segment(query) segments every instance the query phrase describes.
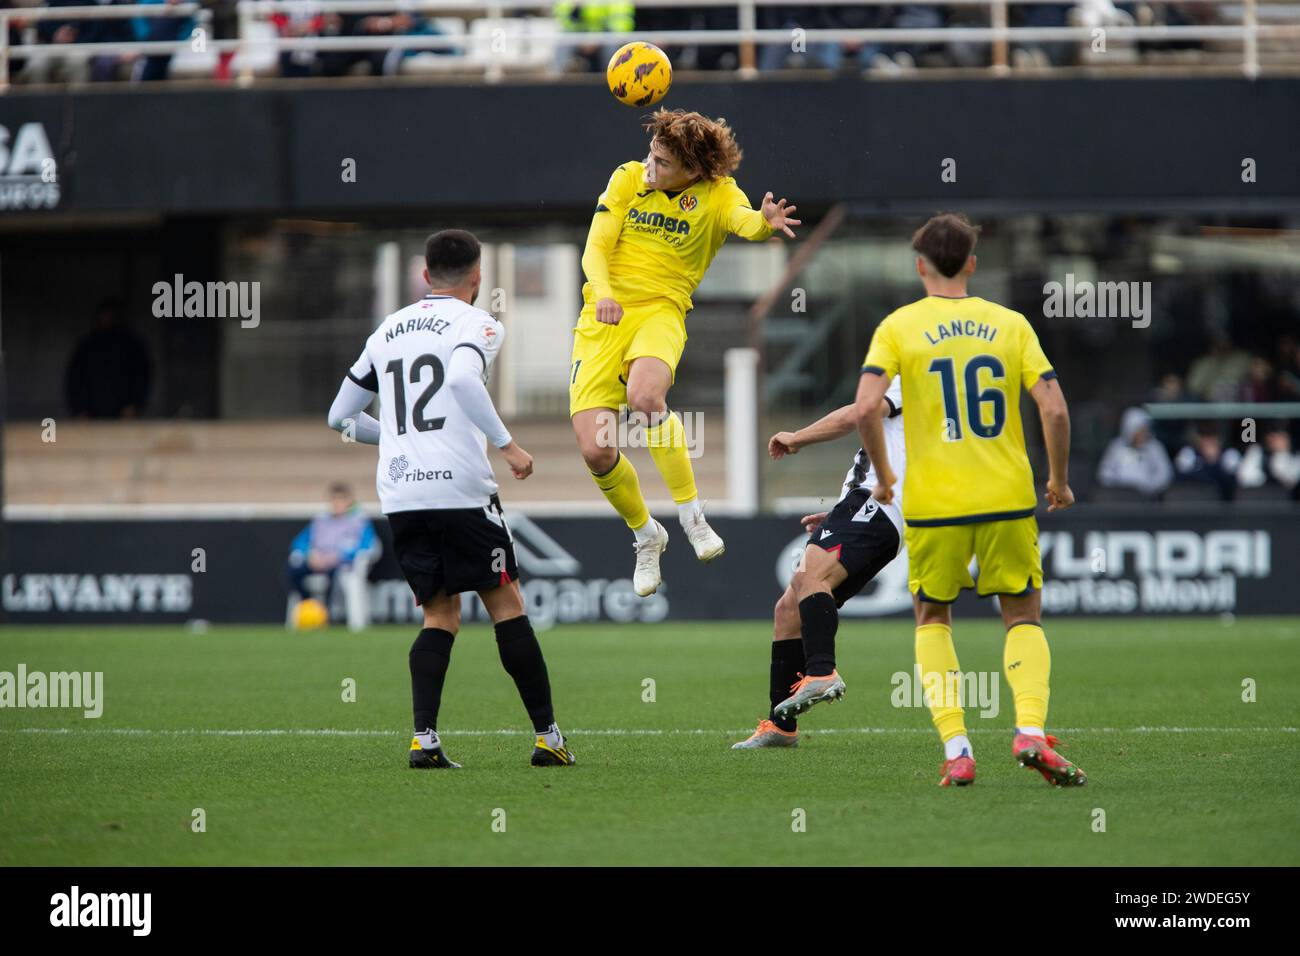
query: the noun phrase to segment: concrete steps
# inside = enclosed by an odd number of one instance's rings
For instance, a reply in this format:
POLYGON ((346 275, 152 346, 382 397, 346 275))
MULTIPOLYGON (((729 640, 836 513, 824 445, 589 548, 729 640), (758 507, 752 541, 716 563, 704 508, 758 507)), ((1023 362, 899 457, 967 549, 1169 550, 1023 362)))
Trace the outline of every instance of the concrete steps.
MULTIPOLYGON (((12 422, 5 428, 5 504, 13 505, 214 504, 302 503, 321 500, 330 481, 351 482, 362 502, 375 502, 375 448, 345 443, 318 419, 272 421, 59 423, 54 443, 42 442, 39 422, 12 422)), ((567 420, 511 423, 516 439, 536 457, 536 472, 524 482, 514 481, 494 451, 488 454, 508 502, 600 502, 579 455, 567 420)), ((720 500, 726 497, 724 429, 721 412, 703 415, 703 455, 693 461, 702 497, 720 500)), ((658 500, 669 498, 645 449, 626 451, 640 473, 647 497, 658 500)))

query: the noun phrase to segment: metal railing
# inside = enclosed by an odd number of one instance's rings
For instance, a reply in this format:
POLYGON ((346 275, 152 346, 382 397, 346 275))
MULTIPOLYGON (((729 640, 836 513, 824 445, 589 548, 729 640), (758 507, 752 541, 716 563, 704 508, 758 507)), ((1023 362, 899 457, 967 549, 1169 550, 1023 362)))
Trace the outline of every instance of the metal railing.
POLYGON ((127 41, 116 43, 96 43, 22 44, 14 48, 8 40, 11 21, 26 23, 148 18, 198 18, 201 29, 207 30, 212 14, 195 1, 173 4, 164 4, 105 6, 95 5, 54 8, 0 8, 0 93, 7 91, 10 84, 10 62, 15 48, 21 58, 62 58, 71 56, 118 55, 138 54, 155 55, 174 54, 191 46, 195 36, 175 41, 127 41))
POLYGON ((1300 419, 1300 402, 1274 402, 1219 401, 1215 402, 1148 402, 1142 406, 1154 420, 1232 420, 1250 418, 1261 420, 1283 419, 1288 420, 1300 419))
MULTIPOLYGON (((197 3, 0 9, 0 93, 9 87, 11 56, 27 59, 178 54, 188 50, 245 56, 239 80, 249 84, 255 77, 247 55, 256 51, 276 56, 282 52, 471 51, 460 66, 481 72, 491 82, 504 76, 513 55, 502 31, 490 35, 440 34, 357 36, 253 37, 253 26, 280 12, 300 16, 355 13, 462 14, 473 20, 505 22, 508 14, 542 14, 533 21, 553 27, 529 37, 509 37, 514 42, 543 42, 553 47, 616 46, 633 37, 668 46, 734 45, 739 51, 738 73, 743 79, 756 75, 757 49, 764 46, 789 46, 796 40, 793 29, 760 29, 757 25, 759 7, 898 6, 891 0, 639 0, 636 9, 729 8, 737 11, 736 29, 615 32, 582 32, 557 29, 550 17, 553 4, 536 0, 490 0, 476 4, 455 0, 239 0, 237 38, 211 39, 210 12, 197 3), (171 41, 131 41, 9 45, 9 22, 71 21, 145 17, 183 18, 198 15, 201 24, 190 36, 171 41)), ((1242 45, 1241 72, 1252 79, 1260 73, 1259 44, 1260 39, 1300 40, 1300 23, 1260 23, 1258 0, 1228 4, 1218 0, 1180 0, 1179 6, 1241 7, 1241 23, 1193 25, 1080 25, 1053 27, 1010 27, 1009 8, 1059 4, 1061 0, 908 0, 908 6, 988 8, 990 26, 848 29, 798 29, 797 40, 804 44, 973 44, 990 46, 990 70, 996 77, 1010 73, 1009 49, 1013 43, 1094 43, 1100 31, 1107 41, 1127 42, 1218 41, 1242 45)))

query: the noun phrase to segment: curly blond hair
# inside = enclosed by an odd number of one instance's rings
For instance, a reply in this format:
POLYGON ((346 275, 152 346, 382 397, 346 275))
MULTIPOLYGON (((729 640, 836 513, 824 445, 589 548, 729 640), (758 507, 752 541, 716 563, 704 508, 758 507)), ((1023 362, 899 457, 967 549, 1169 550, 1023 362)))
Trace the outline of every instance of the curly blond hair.
POLYGON ((650 116, 643 128, 688 167, 698 171, 704 179, 714 180, 731 175, 739 166, 743 154, 735 139, 734 133, 724 118, 710 119, 697 112, 660 108, 650 116))

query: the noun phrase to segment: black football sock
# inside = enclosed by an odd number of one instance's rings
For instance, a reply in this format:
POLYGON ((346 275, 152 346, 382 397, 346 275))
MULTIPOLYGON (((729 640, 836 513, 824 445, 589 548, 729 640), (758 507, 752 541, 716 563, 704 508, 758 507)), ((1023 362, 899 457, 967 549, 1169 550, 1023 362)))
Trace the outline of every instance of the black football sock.
POLYGON ((415 733, 421 733, 431 729, 435 731, 442 690, 449 664, 454 635, 445 630, 436 628, 423 628, 410 648, 409 656, 415 733))
POLYGON ((768 717, 779 728, 788 732, 794 732, 797 728, 797 721, 794 717, 782 718, 775 715, 775 707, 790 696, 792 686, 796 683, 806 666, 803 642, 798 639, 772 641, 770 680, 770 697, 771 709, 768 717))
POLYGON ((513 679, 535 730, 539 734, 547 732, 555 721, 547 669, 541 649, 527 615, 496 623, 495 630, 499 653, 503 667, 513 679))
POLYGON ((829 676, 835 669, 835 637, 838 625, 838 612, 833 596, 825 592, 818 592, 806 598, 799 603, 807 675, 816 677, 829 676))

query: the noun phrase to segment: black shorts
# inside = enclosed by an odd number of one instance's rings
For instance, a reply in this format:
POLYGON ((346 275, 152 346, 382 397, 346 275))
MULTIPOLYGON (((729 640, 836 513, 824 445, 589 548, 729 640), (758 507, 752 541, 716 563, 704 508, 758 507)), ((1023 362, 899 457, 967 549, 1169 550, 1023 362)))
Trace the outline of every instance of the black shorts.
POLYGON ((835 555, 847 573, 847 577, 831 594, 839 607, 856 595, 887 565, 897 556, 901 542, 897 528, 864 488, 857 488, 841 500, 827 516, 820 528, 810 537, 809 543, 835 555))
POLYGON ((518 568, 512 540, 498 499, 494 494, 490 505, 480 508, 407 511, 387 515, 392 530, 394 553, 418 604, 423 604, 441 591, 449 595, 467 591, 489 591, 518 579, 518 568))

